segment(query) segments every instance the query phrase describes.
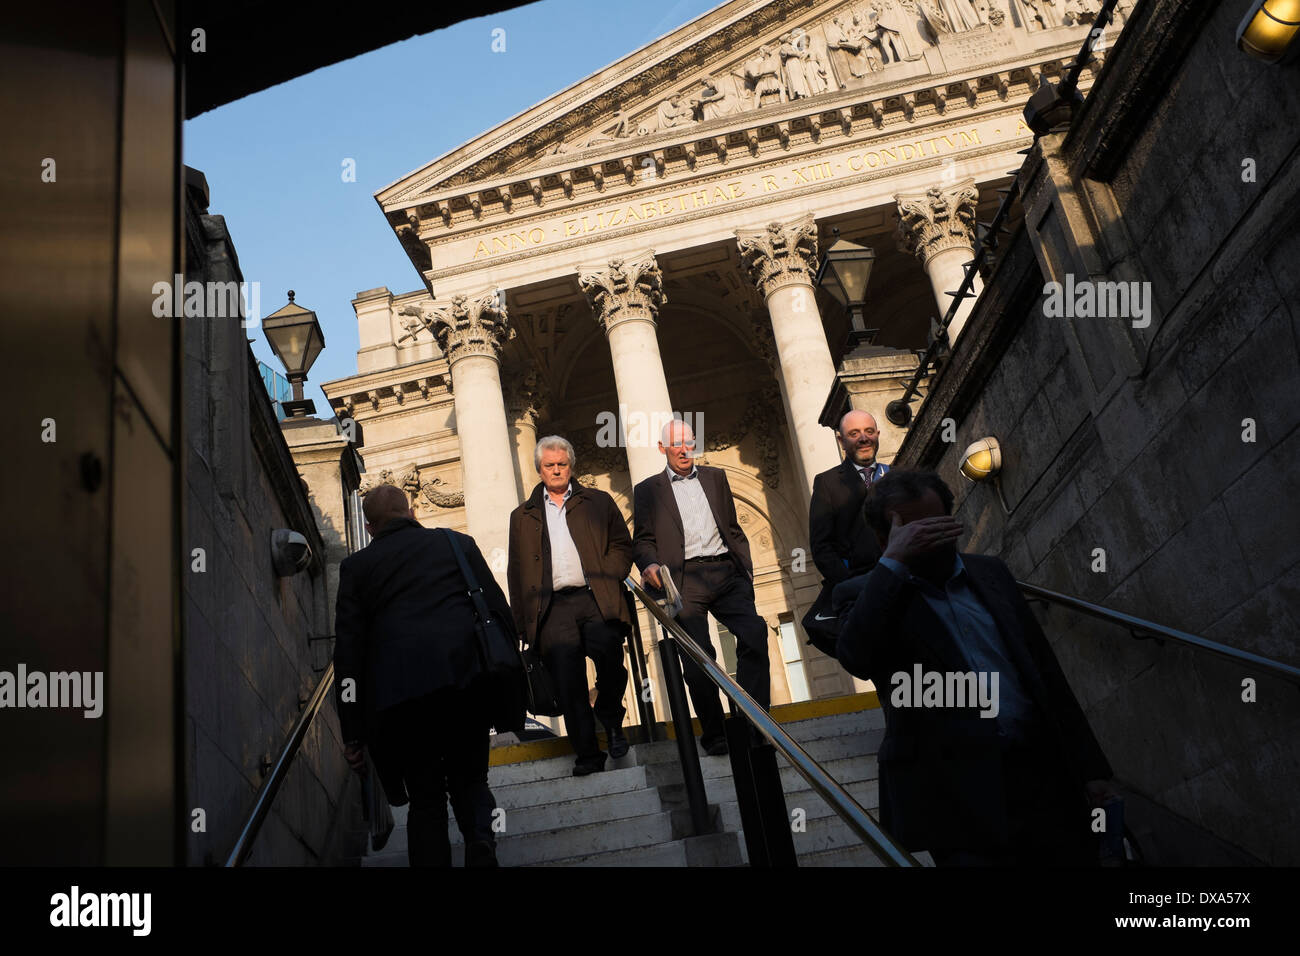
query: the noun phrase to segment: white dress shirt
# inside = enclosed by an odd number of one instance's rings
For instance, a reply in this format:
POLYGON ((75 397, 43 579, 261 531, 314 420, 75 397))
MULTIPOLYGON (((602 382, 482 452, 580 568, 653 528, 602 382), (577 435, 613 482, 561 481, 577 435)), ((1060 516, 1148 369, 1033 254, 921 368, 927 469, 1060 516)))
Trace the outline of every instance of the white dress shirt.
POLYGON ((681 518, 685 542, 685 559, 724 554, 728 551, 723 542, 706 495, 698 477, 697 467, 693 466, 688 476, 679 476, 668 466, 666 470, 681 518))
POLYGON ((564 506, 572 495, 573 491, 571 483, 560 504, 556 505, 549 491, 543 487, 543 496, 551 556, 552 591, 570 587, 582 587, 587 584, 579 553, 567 527, 567 514, 564 506))

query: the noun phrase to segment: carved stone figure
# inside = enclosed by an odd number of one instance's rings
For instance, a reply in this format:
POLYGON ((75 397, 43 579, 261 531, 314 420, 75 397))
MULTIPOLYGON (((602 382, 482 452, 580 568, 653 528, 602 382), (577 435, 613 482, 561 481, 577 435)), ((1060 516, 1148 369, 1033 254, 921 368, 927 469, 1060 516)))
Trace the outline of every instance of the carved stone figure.
POLYGON ((805 77, 808 83, 811 95, 815 96, 834 89, 835 85, 825 53, 824 46, 820 44, 809 34, 803 32, 803 39, 807 41, 804 45, 803 52, 805 77))
POLYGON ((786 93, 790 100, 809 97, 811 93, 805 70, 804 54, 796 37, 788 33, 781 36, 778 51, 782 64, 786 93))
POLYGON ((744 75, 748 89, 753 93, 753 109, 761 108, 763 96, 778 93, 781 103, 787 102, 787 93, 782 78, 781 59, 770 45, 765 44, 759 48, 756 55, 745 62, 744 75))
POLYGON ((839 86, 842 90, 847 86, 845 79, 850 76, 858 76, 862 74, 855 72, 856 58, 861 49, 862 41, 852 37, 841 16, 835 16, 829 25, 823 26, 827 39, 827 47, 835 67, 835 71, 840 80, 839 86))
POLYGON ((859 13, 854 11, 849 28, 850 36, 859 43, 859 51, 852 66, 854 76, 863 76, 882 69, 883 51, 878 42, 878 27, 874 22, 869 24, 859 13))
POLYGON ((694 111, 692 107, 681 102, 680 96, 675 95, 660 103, 657 113, 659 131, 693 122, 694 116, 694 111))
POLYGON ((954 33, 976 28, 982 24, 970 0, 940 0, 946 17, 954 33))
POLYGON ((738 107, 738 103, 728 90, 726 81, 706 74, 702 81, 703 85, 699 98, 691 101, 699 119, 706 121, 729 115, 738 107))
POLYGON ((953 29, 937 0, 917 0, 918 11, 929 30, 932 37, 936 38, 952 33, 953 29))
POLYGON ((912 61, 922 58, 924 42, 918 28, 918 16, 890 0, 874 0, 872 8, 876 13, 882 42, 887 52, 892 48, 896 60, 912 61))
POLYGON ((1063 25, 1076 25, 1094 22, 1101 6, 1094 0, 1066 0, 1062 14, 1063 25))
POLYGON ((1053 0, 1022 0, 1025 9, 1027 26, 1030 30, 1037 29, 1050 29, 1058 26, 1057 17, 1053 0))

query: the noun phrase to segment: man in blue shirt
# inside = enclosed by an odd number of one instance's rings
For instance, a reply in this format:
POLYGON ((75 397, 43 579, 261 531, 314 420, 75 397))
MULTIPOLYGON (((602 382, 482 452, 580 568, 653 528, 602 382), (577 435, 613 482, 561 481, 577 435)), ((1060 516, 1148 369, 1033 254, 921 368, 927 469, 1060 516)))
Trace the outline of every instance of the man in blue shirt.
POLYGON ((863 512, 883 552, 847 617, 836 648, 840 661, 851 674, 875 682, 887 723, 879 755, 882 824, 911 850, 929 850, 938 865, 1095 865, 1098 847, 1090 826, 1089 806, 1112 794, 1111 770, 1039 626, 1005 564, 995 557, 956 552, 963 526, 951 517, 953 495, 934 473, 893 470, 873 485, 863 512))

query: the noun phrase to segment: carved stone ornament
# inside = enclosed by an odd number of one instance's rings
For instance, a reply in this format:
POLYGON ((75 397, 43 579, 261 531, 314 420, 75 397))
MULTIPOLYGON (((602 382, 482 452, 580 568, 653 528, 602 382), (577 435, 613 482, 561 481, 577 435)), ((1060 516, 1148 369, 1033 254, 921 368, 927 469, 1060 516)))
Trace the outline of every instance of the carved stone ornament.
POLYGON ((655 323, 660 308, 667 300, 663 287, 662 274, 651 252, 633 260, 611 259, 608 270, 579 276, 579 283, 590 304, 593 316, 607 335, 619 322, 639 319, 655 323))
POLYGON ((736 233, 742 260, 759 292, 766 298, 778 289, 791 284, 811 285, 816 274, 818 250, 817 231, 812 213, 792 222, 784 224, 773 222, 760 232, 736 233))
POLYGON ((748 396, 743 415, 733 428, 720 434, 706 434, 704 453, 721 451, 740 444, 748 435, 753 435, 759 456, 761 476, 768 487, 775 489, 779 485, 781 457, 780 440, 781 399, 778 386, 772 382, 748 396))
MULTIPOLYGON (((398 315, 413 317, 435 337, 441 350, 451 365, 468 355, 484 355, 499 360, 504 344, 514 337, 504 303, 499 301, 495 291, 489 291, 473 297, 462 294, 454 295, 450 303, 444 305, 428 302, 403 307, 398 315)), ((407 334, 413 338, 421 329, 416 328, 407 334)), ((399 343, 408 336, 404 335, 399 339, 399 343)))
POLYGON ((400 488, 406 493, 413 507, 431 508, 435 507, 451 509, 464 506, 464 492, 449 493, 438 490, 443 481, 437 477, 421 481, 419 467, 413 464, 404 471, 399 478, 392 469, 383 469, 376 474, 362 474, 358 491, 363 496, 379 485, 385 484, 400 488))
POLYGON ((523 376, 510 378, 504 388, 506 407, 511 422, 525 422, 535 427, 539 420, 541 411, 549 399, 549 387, 537 369, 529 369, 523 376))
POLYGON ((923 194, 901 195, 895 196, 899 218, 897 242, 899 250, 916 255, 925 265, 936 253, 953 248, 973 249, 978 190, 973 179, 967 179, 949 186, 933 186, 923 194))

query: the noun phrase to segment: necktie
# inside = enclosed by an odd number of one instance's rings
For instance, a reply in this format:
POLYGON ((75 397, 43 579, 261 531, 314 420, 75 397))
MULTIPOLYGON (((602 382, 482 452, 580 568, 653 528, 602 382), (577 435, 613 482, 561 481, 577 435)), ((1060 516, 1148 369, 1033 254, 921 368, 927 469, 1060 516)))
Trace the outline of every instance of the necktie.
POLYGON ((678 481, 693 480, 697 478, 697 472, 693 470, 692 472, 684 476, 674 474, 672 478, 674 482, 678 481))

